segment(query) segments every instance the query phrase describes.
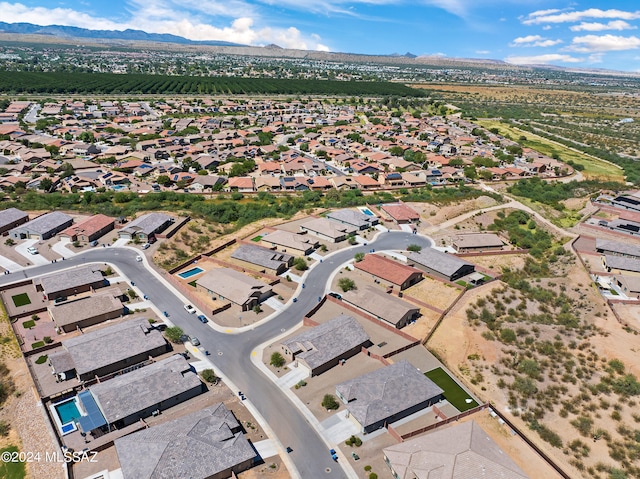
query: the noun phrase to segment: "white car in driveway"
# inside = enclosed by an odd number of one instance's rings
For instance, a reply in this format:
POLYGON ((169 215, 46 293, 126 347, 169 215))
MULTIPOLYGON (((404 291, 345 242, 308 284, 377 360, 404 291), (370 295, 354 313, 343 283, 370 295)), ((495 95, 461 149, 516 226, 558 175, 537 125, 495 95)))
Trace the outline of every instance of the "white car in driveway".
POLYGON ((34 247, 28 247, 27 250, 28 253, 34 255, 39 254, 38 249, 34 247))
POLYGON ((185 303, 184 308, 187 312, 191 314, 195 314, 196 313, 196 309, 191 305, 190 304, 186 304, 185 303))

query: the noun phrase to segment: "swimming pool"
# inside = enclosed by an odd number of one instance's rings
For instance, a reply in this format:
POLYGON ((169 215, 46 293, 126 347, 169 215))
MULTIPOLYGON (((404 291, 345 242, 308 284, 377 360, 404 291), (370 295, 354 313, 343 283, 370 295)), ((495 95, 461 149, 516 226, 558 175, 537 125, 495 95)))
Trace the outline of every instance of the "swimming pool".
POLYGON ((197 267, 193 268, 178 274, 178 276, 184 279, 186 279, 198 274, 199 274, 205 271, 202 268, 197 267))
POLYGON ((366 208, 362 208, 361 210, 363 214, 370 216, 375 216, 370 210, 366 208))
POLYGON ((77 421, 80 418, 81 414, 78 409, 74 397, 64 402, 58 403, 54 407, 63 426, 69 423, 77 421))
POLYGON ((122 190, 126 188, 126 186, 120 185, 113 185, 111 188, 116 191, 118 191, 122 190))

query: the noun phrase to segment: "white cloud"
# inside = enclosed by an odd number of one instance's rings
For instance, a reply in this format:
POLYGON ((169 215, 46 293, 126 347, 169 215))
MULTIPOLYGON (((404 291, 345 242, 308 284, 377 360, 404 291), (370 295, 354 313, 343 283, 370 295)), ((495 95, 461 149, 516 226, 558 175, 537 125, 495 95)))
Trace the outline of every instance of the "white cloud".
POLYGON ((597 22, 583 22, 577 25, 571 26, 570 29, 572 31, 594 31, 615 30, 619 31, 626 30, 630 30, 637 29, 637 27, 628 23, 628 22, 621 20, 613 20, 615 21, 610 21, 606 24, 597 22))
POLYGON ((602 63, 604 54, 602 53, 596 53, 588 56, 588 59, 587 59, 589 63, 602 63))
POLYGON ((631 12, 615 9, 604 10, 595 8, 592 8, 581 11, 558 12, 546 13, 543 11, 534 12, 528 15, 521 23, 528 25, 551 23, 557 23, 576 22, 591 18, 594 19, 611 19, 632 20, 640 18, 640 11, 631 12))
POLYGON ((491 53, 489 50, 478 50, 474 52, 479 55, 487 55, 491 53))
POLYGON ((571 45, 566 48, 567 51, 586 53, 630 50, 640 48, 640 38, 635 36, 625 37, 608 34, 603 36, 593 35, 587 35, 573 38, 571 45))
MULTIPOLYGON (((3 13, 2 20, 9 23, 24 22, 40 25, 50 25, 54 24, 92 29, 99 25, 101 29, 121 30, 130 29, 144 30, 150 33, 168 33, 181 36, 193 40, 217 40, 250 45, 263 45, 274 43, 286 48, 321 50, 326 51, 330 48, 316 35, 305 35, 295 27, 283 28, 267 26, 255 26, 257 15, 252 16, 248 15, 238 16, 233 15, 242 10, 243 2, 238 0, 231 0, 223 4, 214 0, 131 0, 130 18, 119 22, 94 16, 68 8, 29 7, 19 3, 0 2, 0 9, 3 13), (215 26, 204 22, 205 10, 232 19, 226 26, 215 26)), ((245 12, 252 13, 252 8, 247 8, 245 12)))
POLYGON ((548 39, 539 35, 530 35, 523 37, 519 37, 513 40, 510 46, 515 47, 519 46, 528 47, 548 47, 557 45, 563 42, 561 39, 555 40, 548 39))
POLYGON ((543 54, 545 55, 523 56, 510 56, 504 59, 508 63, 523 65, 527 64, 532 65, 556 63, 579 63, 585 60, 564 54, 543 54))

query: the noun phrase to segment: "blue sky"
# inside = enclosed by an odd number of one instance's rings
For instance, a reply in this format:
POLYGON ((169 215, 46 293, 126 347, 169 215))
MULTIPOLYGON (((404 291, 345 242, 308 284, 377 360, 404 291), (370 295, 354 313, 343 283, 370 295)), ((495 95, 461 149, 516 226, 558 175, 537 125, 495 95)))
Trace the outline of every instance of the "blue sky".
POLYGON ((283 47, 370 54, 412 53, 418 55, 440 55, 454 57, 497 59, 519 64, 552 64, 570 67, 601 68, 640 72, 640 3, 636 0, 601 1, 539 0, 68 0, 57 2, 50 0, 23 0, 19 3, 0 1, 0 20, 7 22, 27 22, 41 25, 58 24, 94 29, 137 29, 158 33, 170 33, 196 40, 220 40, 253 45, 277 44, 283 47))

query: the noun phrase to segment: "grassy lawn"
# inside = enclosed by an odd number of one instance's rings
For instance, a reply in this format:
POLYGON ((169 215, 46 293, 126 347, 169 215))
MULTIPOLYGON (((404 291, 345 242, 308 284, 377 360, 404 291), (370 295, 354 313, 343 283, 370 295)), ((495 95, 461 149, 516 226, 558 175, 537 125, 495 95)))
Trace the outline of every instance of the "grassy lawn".
POLYGON ((35 321, 33 320, 26 320, 28 321, 24 321, 22 324, 25 329, 30 329, 34 327, 35 327, 35 321))
POLYGON ((44 346, 45 345, 44 341, 38 341, 33 343, 32 343, 31 347, 33 348, 31 349, 36 349, 44 346))
POLYGON ((605 161, 599 160, 572 150, 558 143, 555 143, 547 139, 516 127, 492 120, 478 120, 476 123, 488 129, 497 127, 501 135, 510 137, 525 147, 531 148, 539 152, 551 157, 556 154, 565 162, 571 160, 576 163, 584 166, 582 173, 587 179, 598 179, 624 182, 624 174, 622 169, 605 161), (525 136, 528 140, 519 140, 520 136, 525 136))
POLYGON ((259 242, 262 238, 262 236, 260 235, 257 236, 251 239, 251 241, 255 242, 259 242))
POLYGON ((426 376, 443 389, 445 398, 457 409, 461 412, 471 409, 479 405, 474 399, 469 404, 465 400, 470 396, 441 368, 437 368, 424 374, 426 376))
MULTIPOLYGON (((19 462, 8 462, 0 461, 0 477, 6 479, 23 479, 26 475, 25 463, 19 462)), ((0 454, 7 452, 17 452, 18 448, 15 446, 8 446, 8 447, 0 449, 0 454)))
POLYGON ((16 307, 20 307, 31 304, 31 302, 27 293, 22 293, 11 297, 16 307))

